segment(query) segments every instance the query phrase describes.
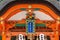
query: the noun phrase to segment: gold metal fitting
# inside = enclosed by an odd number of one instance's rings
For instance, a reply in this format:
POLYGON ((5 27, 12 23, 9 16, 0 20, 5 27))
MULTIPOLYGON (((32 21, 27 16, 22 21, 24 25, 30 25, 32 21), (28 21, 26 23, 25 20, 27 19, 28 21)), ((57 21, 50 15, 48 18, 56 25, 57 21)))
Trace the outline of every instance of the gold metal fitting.
POLYGON ((28 8, 32 8, 32 5, 29 5, 28 8))

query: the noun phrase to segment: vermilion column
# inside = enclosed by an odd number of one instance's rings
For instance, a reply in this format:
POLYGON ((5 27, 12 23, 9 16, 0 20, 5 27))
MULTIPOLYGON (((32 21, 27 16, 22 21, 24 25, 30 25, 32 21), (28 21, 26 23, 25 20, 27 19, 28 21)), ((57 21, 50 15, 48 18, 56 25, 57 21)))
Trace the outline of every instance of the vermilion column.
POLYGON ((58 18, 56 22, 56 27, 55 36, 55 40, 59 40, 59 33, 58 29, 60 22, 60 20, 59 22, 60 18, 58 18))
POLYGON ((2 40, 6 40, 5 28, 4 22, 2 17, 1 19, 0 17, 2 29, 2 40))

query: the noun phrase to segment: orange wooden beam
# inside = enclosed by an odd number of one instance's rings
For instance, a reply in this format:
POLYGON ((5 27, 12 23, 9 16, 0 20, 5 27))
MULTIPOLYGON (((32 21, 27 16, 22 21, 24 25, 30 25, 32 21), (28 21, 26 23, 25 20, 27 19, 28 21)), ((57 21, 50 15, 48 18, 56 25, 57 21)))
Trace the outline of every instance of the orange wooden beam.
MULTIPOLYGON (((53 18, 57 19, 60 16, 56 15, 56 13, 52 10, 49 7, 43 4, 31 4, 32 5, 32 8, 39 8, 44 10, 47 11, 47 12, 45 12, 41 10, 42 12, 47 13, 48 15, 51 15, 53 18), (48 12, 48 13, 47 12, 48 12)), ((3 17, 5 20, 11 13, 12 15, 15 14, 15 9, 17 11, 18 9, 20 9, 20 8, 28 8, 29 4, 18 4, 14 6, 7 10, 3 16, 0 17, 3 17), (12 12, 14 12, 13 14, 12 12)), ((11 16, 10 17, 11 17, 11 16)))

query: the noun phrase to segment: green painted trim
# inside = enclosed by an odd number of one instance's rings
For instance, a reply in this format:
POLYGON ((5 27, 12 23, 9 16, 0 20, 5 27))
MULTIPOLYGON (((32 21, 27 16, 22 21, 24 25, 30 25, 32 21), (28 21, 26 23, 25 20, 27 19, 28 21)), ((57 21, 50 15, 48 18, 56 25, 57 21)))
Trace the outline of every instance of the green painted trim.
POLYGON ((40 8, 34 8, 34 11, 36 11, 40 10, 40 8))
POLYGON ((34 28, 33 27, 34 32, 32 33, 35 33, 35 20, 32 20, 34 28))
POLYGON ((27 21, 29 20, 26 20, 26 33, 28 33, 27 29, 28 30, 27 26, 28 28, 27 21))
POLYGON ((15 27, 25 27, 27 25, 25 24, 16 24, 15 27))
POLYGON ((20 10, 24 11, 25 10, 27 9, 25 8, 20 8, 20 10))
POLYGON ((46 24, 37 24, 34 26, 38 27, 36 26, 41 27, 46 27, 46 24))

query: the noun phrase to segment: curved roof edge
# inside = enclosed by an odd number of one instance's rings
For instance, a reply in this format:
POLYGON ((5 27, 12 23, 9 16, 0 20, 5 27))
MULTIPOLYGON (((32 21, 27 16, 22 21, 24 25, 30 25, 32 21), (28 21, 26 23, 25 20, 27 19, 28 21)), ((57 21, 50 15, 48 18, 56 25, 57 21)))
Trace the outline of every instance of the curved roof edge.
POLYGON ((23 1, 18 1, 20 0, 16 1, 13 1, 7 4, 0 12, 1 13, 0 16, 4 15, 4 11, 5 13, 8 9, 17 4, 26 4, 24 3, 32 4, 32 3, 36 4, 40 4, 41 3, 46 5, 51 8, 55 13, 56 11, 56 14, 60 16, 60 11, 53 5, 51 3, 47 1, 41 0, 43 1, 25 1, 27 2, 23 1))

